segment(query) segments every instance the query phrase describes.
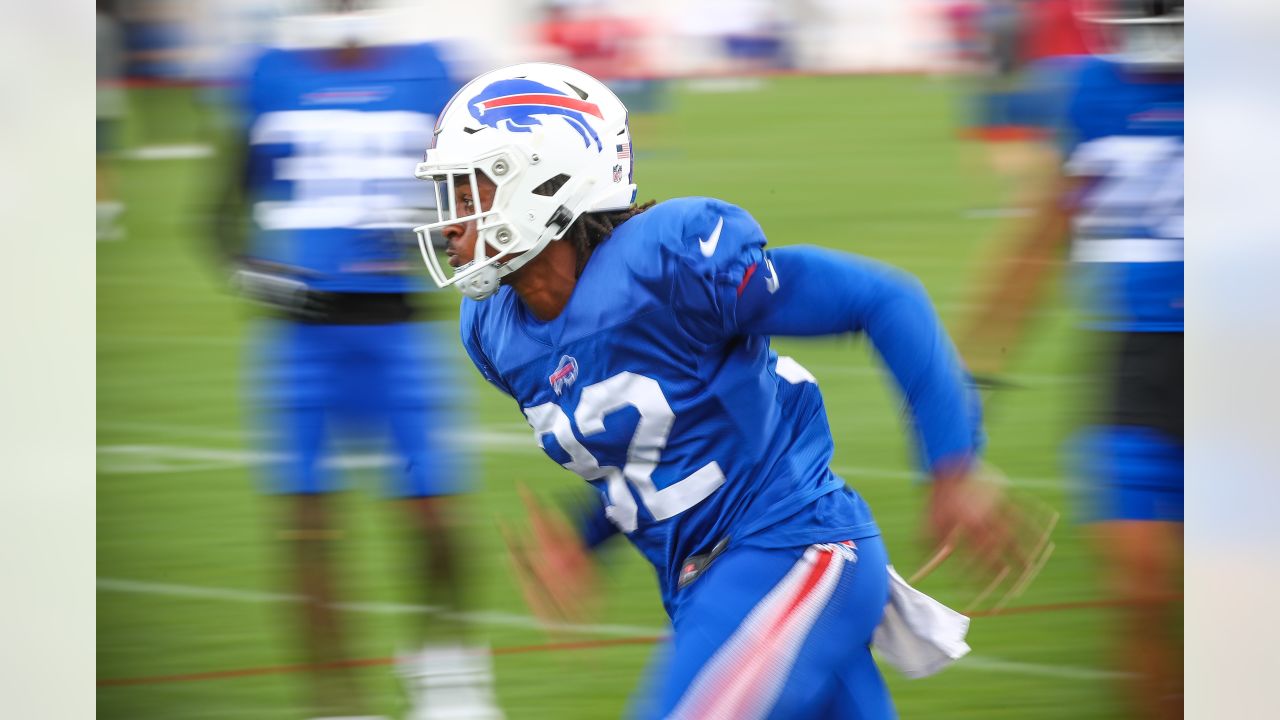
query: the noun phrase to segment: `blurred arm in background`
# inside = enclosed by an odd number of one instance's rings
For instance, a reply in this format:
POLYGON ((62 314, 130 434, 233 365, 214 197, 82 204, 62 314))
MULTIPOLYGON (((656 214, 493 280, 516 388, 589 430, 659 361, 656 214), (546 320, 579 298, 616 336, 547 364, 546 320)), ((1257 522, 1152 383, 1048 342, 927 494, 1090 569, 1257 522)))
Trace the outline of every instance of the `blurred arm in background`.
POLYGON ((959 346, 969 368, 977 376, 988 379, 1004 372, 1012 354, 1023 338, 1028 322, 1040 301, 1045 287, 1065 265, 1073 203, 1079 187, 1079 182, 1056 171, 1044 183, 1043 190, 1037 195, 1031 215, 1018 223, 1009 241, 1012 247, 996 263, 981 290, 977 308, 967 320, 959 338, 959 346))

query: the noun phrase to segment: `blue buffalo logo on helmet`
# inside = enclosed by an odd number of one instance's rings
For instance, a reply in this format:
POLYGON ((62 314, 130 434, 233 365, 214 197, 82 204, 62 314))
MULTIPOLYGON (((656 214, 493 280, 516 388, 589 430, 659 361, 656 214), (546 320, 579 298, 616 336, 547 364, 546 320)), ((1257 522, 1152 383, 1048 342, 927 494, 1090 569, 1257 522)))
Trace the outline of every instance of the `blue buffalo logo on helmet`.
POLYGON ((484 125, 513 132, 531 132, 532 126, 543 125, 538 116, 561 118, 578 132, 587 148, 594 141, 598 151, 602 151, 602 144, 597 134, 587 121, 585 114, 604 119, 600 109, 596 104, 566 94, 546 85, 526 79, 509 79, 495 82, 484 89, 469 104, 470 114, 484 125))

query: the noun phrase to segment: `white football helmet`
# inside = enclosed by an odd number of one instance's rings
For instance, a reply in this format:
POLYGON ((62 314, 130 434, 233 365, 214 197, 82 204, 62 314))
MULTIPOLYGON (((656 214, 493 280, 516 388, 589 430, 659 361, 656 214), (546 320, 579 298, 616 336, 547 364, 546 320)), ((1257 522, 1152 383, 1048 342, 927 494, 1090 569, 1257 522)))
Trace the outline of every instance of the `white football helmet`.
POLYGON ((525 265, 554 240, 560 239, 581 213, 624 210, 634 202, 637 188, 633 181, 631 139, 626 108, 606 85, 577 69, 550 63, 527 63, 492 71, 472 80, 453 97, 439 117, 424 161, 417 166, 416 177, 436 181, 437 221, 415 228, 423 257, 435 282, 441 287, 456 284, 464 295, 481 301, 496 291, 501 278, 525 265), (432 236, 450 225, 477 222, 477 237, 474 260, 447 274, 435 249, 444 247, 443 237, 433 248, 432 236), (461 216, 453 201, 457 181, 469 183, 477 206, 473 213, 461 216), (476 173, 482 173, 497 186, 491 207, 480 209, 476 173), (543 183, 563 176, 561 185, 550 195, 535 192, 543 183))
POLYGON ((1079 16, 1102 31, 1107 45, 1106 52, 1125 64, 1141 69, 1156 71, 1179 71, 1184 65, 1184 0, 1093 0, 1087 3, 1081 0, 1078 9, 1079 16))

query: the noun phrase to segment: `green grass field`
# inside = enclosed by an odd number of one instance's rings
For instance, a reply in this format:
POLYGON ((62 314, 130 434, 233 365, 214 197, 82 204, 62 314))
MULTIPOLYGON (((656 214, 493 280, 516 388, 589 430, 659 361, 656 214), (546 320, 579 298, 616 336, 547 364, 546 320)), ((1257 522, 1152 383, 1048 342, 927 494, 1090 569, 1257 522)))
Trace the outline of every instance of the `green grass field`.
MULTIPOLYGON (((98 687, 99 717, 124 719, 303 718, 301 675, 285 672, 202 678, 197 674, 270 668, 299 662, 272 506, 256 492, 255 442, 242 398, 251 312, 223 289, 199 250, 202 206, 213 199, 214 159, 121 160, 128 237, 98 245, 98 672, 101 680, 152 680, 98 687)), ((1000 181, 980 172, 979 149, 955 141, 956 100, 944 84, 916 77, 770 79, 759 92, 697 94, 674 89, 668 113, 634 120, 641 199, 712 194, 750 209, 776 244, 812 243, 853 251, 900 265, 923 279, 949 325, 955 329, 976 289, 1002 222, 967 213, 1002 204, 1000 181)), ((527 615, 505 563, 493 523, 521 515, 512 487, 519 480, 553 496, 580 482, 542 457, 532 443, 491 442, 477 448, 482 489, 468 500, 470 566, 478 609, 497 612, 477 628, 495 649, 499 697, 511 719, 618 717, 652 650, 645 643, 556 651, 529 649, 554 640, 616 639, 661 632, 664 621, 651 573, 628 548, 613 550, 599 624, 623 626, 552 638, 523 622, 527 615)), ((903 718, 1101 718, 1118 716, 1105 651, 1109 616, 1105 609, 1071 609, 976 618, 970 634, 973 656, 934 678, 908 682, 885 670, 903 718)), ((923 560, 917 528, 924 492, 911 482, 898 405, 864 341, 775 341, 814 373, 824 390, 836 440, 836 467, 872 503, 898 568, 911 571, 923 560)), ((1068 429, 1067 408, 1080 393, 1068 313, 1055 299, 1015 365, 1024 388, 1001 396, 989 416, 990 458, 1029 493, 1071 515, 1072 498, 1061 467, 1060 445, 1068 429)), ((402 568, 397 516, 370 492, 343 496, 349 540, 342 551, 348 597, 366 603, 408 602, 410 583, 402 568)), ((133 93, 127 146, 206 142, 208 128, 188 90, 149 90, 133 93)), ((1017 607, 1101 599, 1090 551, 1070 521, 1057 532, 1057 553, 1017 607)), ((386 658, 395 652, 412 618, 369 604, 345 614, 354 630, 353 658, 386 658)), ((471 372, 475 423, 498 439, 529 433, 515 407, 471 372)), ((405 704, 387 665, 359 671, 377 710, 399 716, 405 704)), ((961 606, 976 592, 956 571, 943 569, 921 586, 941 599, 961 606)), ((374 485, 378 470, 354 471, 352 485, 374 485)))

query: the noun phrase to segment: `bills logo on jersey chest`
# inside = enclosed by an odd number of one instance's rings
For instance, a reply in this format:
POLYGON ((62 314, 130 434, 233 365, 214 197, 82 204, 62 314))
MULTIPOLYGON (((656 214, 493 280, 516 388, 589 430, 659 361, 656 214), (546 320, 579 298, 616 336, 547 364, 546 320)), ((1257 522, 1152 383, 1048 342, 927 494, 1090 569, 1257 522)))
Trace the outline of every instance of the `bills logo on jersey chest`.
POLYGON ((563 355, 555 370, 549 377, 549 383, 557 395, 561 395, 565 389, 572 385, 577 379, 579 371, 578 361, 570 355, 563 355))

